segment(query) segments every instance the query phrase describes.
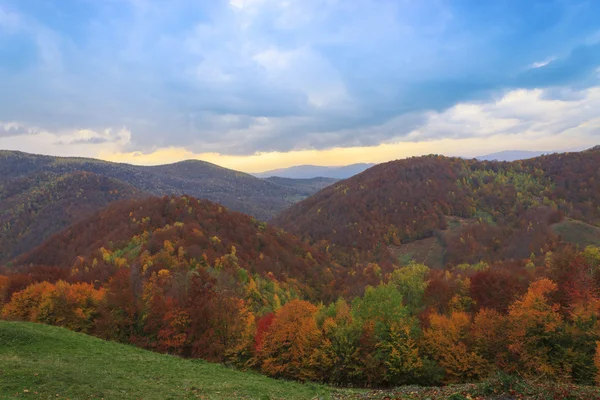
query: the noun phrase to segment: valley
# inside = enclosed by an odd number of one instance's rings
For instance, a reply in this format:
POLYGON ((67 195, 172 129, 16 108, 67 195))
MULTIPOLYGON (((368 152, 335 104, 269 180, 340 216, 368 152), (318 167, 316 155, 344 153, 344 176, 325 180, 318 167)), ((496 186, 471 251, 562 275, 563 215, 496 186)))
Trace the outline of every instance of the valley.
MULTIPOLYGON (((558 393, 566 387, 586 394, 599 377, 600 258, 600 192, 596 177, 600 160, 598 148, 583 152, 552 155, 508 163, 459 159, 434 155, 400 160, 375 166, 347 180, 269 178, 263 182, 297 194, 297 201, 268 222, 208 200, 176 194, 159 197, 136 186, 96 172, 67 172, 59 178, 47 170, 5 180, 3 204, 14 228, 65 224, 63 229, 47 233, 42 243, 9 259, 0 269, 0 315, 3 320, 43 323, 148 350, 144 357, 159 357, 159 352, 182 358, 173 363, 190 363, 226 373, 217 364, 252 373, 272 398, 282 398, 280 380, 315 383, 289 384, 290 396, 329 396, 333 398, 432 398, 460 393, 487 398, 491 392, 558 393), (338 391, 324 385, 366 389, 338 391), (75 210, 88 207, 67 216, 57 210, 75 210), (402 385, 420 385, 407 394, 402 385), (543 383, 533 383, 542 374, 547 377, 543 383), (198 358, 215 364, 194 364, 198 358), (19 208, 26 199, 30 208, 19 208), (70 191, 72 181, 80 190, 70 191), (279 380, 269 381, 255 373, 279 380), (390 391, 367 391, 387 387, 390 391)), ((253 388, 221 388, 200 382, 201 392, 173 380, 166 390, 187 390, 185 396, 219 398, 220 393, 254 398, 253 388)), ((195 171, 177 165, 161 168, 162 174, 175 174, 188 181, 198 181, 195 171)), ((1 332, 38 326, 0 323, 1 332)), ((18 162, 23 171, 42 161, 35 157, 28 163, 18 162)))
POLYGON ((191 399, 303 400, 600 400, 600 0, 400 0, 175 0, 0 0, 0 399, 116 400, 191 399))
POLYGON ((168 165, 152 166, 138 166, 108 162, 95 159, 56 157, 37 155, 11 151, 0 151, 0 228, 0 261, 5 262, 32 249, 53 233, 117 200, 167 195, 189 195, 218 202, 231 209, 249 214, 266 221, 287 206, 305 198, 335 181, 327 178, 307 179, 260 179, 245 173, 224 168, 206 162, 191 160, 168 165))

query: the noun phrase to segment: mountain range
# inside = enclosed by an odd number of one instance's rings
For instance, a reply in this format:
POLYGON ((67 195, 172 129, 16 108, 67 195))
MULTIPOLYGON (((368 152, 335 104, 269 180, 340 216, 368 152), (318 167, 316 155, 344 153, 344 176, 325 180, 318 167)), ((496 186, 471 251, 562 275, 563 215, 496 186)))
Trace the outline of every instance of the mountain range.
POLYGON ((513 150, 507 150, 476 157, 478 160, 497 161, 506 161, 510 162, 512 161, 523 160, 538 157, 547 154, 551 154, 556 152, 549 151, 545 152, 541 151, 535 151, 513 150))
POLYGON ((325 177, 337 179, 345 179, 362 172, 376 164, 370 163, 359 163, 342 166, 328 166, 304 165, 294 166, 287 168, 276 169, 255 174, 255 176, 265 178, 274 176, 278 177, 296 179, 307 179, 317 177, 325 177))
POLYGON ((248 174, 220 167, 203 161, 191 160, 161 166, 138 166, 92 159, 44 156, 12 151, 0 151, 0 260, 8 260, 39 245, 48 236, 116 200, 151 196, 174 195, 188 195, 217 202, 231 209, 251 215, 261 220, 268 220, 289 205, 310 195, 336 180, 323 178, 302 180, 286 179, 261 179, 248 174))
POLYGON ((42 158, 21 153, 4 155, 2 182, 3 232, 4 265, 0 267, 0 317, 51 324, 164 353, 218 362, 254 370, 273 377, 368 387, 420 383, 427 386, 483 378, 492 371, 509 372, 517 368, 528 377, 540 376, 537 363, 528 365, 530 354, 542 354, 543 367, 556 379, 591 385, 597 373, 593 357, 600 352, 598 330, 600 279, 600 146, 581 152, 558 153, 510 163, 432 155, 380 163, 346 180, 272 178, 266 181, 201 163, 188 162, 156 167, 139 167, 88 160, 42 158), (247 193, 259 196, 252 183, 298 195, 326 187, 289 206, 267 222, 218 203, 184 194, 163 195, 163 190, 186 190, 204 179, 204 193, 227 193, 238 182, 247 193), (157 179, 156 196, 147 176, 157 179), (526 338, 529 347, 520 347, 526 338))

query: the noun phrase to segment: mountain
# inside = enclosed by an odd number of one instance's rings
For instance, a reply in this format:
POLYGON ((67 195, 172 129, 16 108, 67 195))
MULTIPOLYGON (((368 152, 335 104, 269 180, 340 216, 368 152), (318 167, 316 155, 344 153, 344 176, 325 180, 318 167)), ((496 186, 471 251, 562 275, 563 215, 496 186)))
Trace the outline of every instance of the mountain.
POLYGON ((427 249, 439 246, 440 265, 529 258, 532 253, 538 255, 555 247, 561 239, 550 226, 565 215, 593 226, 600 226, 600 180, 598 174, 600 151, 589 150, 585 152, 556 154, 510 163, 504 163, 435 156, 417 157, 380 164, 347 180, 341 181, 290 207, 274 219, 273 223, 314 243, 325 240, 333 244, 339 255, 339 260, 348 265, 358 260, 378 260, 393 259, 400 254, 408 255, 403 251, 407 244, 426 239, 430 240, 427 249))
POLYGON ((56 233, 35 249, 13 260, 13 265, 41 265, 71 268, 81 264, 86 265, 86 271, 79 271, 86 277, 81 280, 106 280, 114 271, 114 267, 121 262, 136 266, 151 265, 145 274, 156 273, 165 262, 160 257, 170 257, 175 254, 161 254, 166 248, 172 248, 180 263, 201 260, 207 266, 223 263, 230 256, 233 263, 251 274, 258 274, 266 279, 267 275, 284 282, 291 278, 305 295, 322 296, 324 283, 321 279, 324 270, 336 268, 322 252, 303 243, 297 238, 251 216, 228 210, 219 204, 190 197, 180 197, 164 196, 116 202, 56 233), (149 263, 147 258, 158 254, 160 259, 149 263))
POLYGON ((137 166, 84 158, 70 158, 36 155, 12 151, 0 151, 0 261, 6 261, 39 245, 47 237, 79 219, 103 207, 112 201, 153 195, 186 194, 218 202, 232 209, 250 214, 262 220, 268 220, 283 208, 316 192, 333 181, 325 179, 293 181, 263 180, 250 175, 201 161, 191 160, 161 166, 137 166))
POLYGON ((295 179, 272 176, 263 179, 281 186, 288 187, 298 192, 299 197, 298 200, 301 200, 333 184, 340 179, 332 178, 319 177, 307 179, 295 179))
POLYGON ((208 201, 186 196, 167 196, 114 202, 47 239, 42 245, 0 269, 0 318, 45 323, 181 357, 195 357, 256 371, 281 379, 311 380, 343 386, 383 388, 406 384, 427 386, 474 381, 498 372, 504 388, 507 374, 517 370, 526 379, 539 377, 540 364, 552 379, 569 384, 549 394, 552 398, 576 390, 571 383, 590 385, 597 381, 598 325, 600 282, 600 247, 582 247, 599 243, 600 211, 599 148, 579 153, 557 154, 512 163, 469 160, 432 155, 380 164, 352 178, 335 183, 285 211, 272 222, 303 235, 301 239, 275 226, 208 201))
POLYGON ((283 187, 241 172, 228 169, 204 161, 190 160, 161 166, 139 166, 109 162, 93 159, 44 156, 3 150, 0 154, 0 183, 9 179, 22 177, 34 173, 45 172, 60 174, 82 171, 93 173, 122 181, 139 189, 160 196, 170 194, 179 195, 186 194, 218 202, 235 210, 247 213, 264 220, 268 219, 277 212, 290 204, 289 198, 299 194, 289 187, 283 187))
POLYGON ((52 236, 32 251, 14 260, 11 267, 0 272, 0 304, 11 301, 1 312, 3 317, 9 319, 27 319, 53 323, 73 329, 163 352, 203 358, 214 361, 225 361, 230 351, 241 351, 238 344, 254 335, 254 314, 263 315, 277 310, 284 304, 295 300, 330 301, 337 299, 332 283, 341 271, 324 252, 275 227, 244 214, 228 210, 220 204, 185 196, 165 196, 115 202, 52 236), (85 302, 84 310, 74 313, 78 306, 56 306, 49 315, 37 310, 35 301, 21 303, 14 294, 29 287, 36 292, 59 290, 63 294, 49 297, 85 302), (185 337, 178 336, 178 329, 186 329, 185 337), (97 299, 105 296, 106 302, 98 303, 97 299), (69 297, 71 288, 75 297, 69 297))
POLYGON ((339 179, 345 179, 362 172, 376 164, 368 163, 358 163, 345 166, 330 167, 326 166, 305 165, 295 166, 287 168, 277 169, 255 174, 256 176, 265 178, 274 176, 283 178, 302 179, 308 179, 318 177, 325 177, 339 179))
POLYGON ((487 155, 476 157, 476 159, 483 161, 506 161, 510 162, 512 161, 523 160, 538 157, 547 154, 551 154, 555 152, 532 151, 514 150, 506 150, 508 151, 503 151, 489 154, 487 155))
POLYGON ((0 261, 12 259, 38 245, 49 236, 73 222, 110 203, 122 199, 144 197, 150 195, 126 183, 89 172, 78 172, 59 174, 41 172, 4 181, 0 188, 0 228, 0 261))

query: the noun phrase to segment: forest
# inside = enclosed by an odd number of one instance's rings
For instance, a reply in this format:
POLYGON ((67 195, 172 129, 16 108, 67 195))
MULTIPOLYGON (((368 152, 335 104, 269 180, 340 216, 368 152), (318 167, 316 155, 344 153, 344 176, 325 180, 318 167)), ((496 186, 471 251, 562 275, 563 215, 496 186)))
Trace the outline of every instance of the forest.
POLYGON ((152 195, 189 195, 217 202, 233 210, 243 212, 266 221, 289 205, 307 197, 337 180, 328 178, 306 179, 280 179, 274 178, 260 179, 250 175, 197 160, 191 160, 170 164, 154 166, 138 166, 86 158, 44 156, 14 151, 0 150, 0 262, 6 262, 35 248, 51 235, 118 200, 143 198, 152 195))
POLYGON ((600 221, 600 150, 590 150, 509 163, 487 162, 432 156, 414 158, 378 165, 348 180, 341 181, 292 206, 269 223, 192 196, 151 197, 118 201, 56 233, 38 247, 14 259, 0 269, 0 305, 2 319, 46 323, 163 353, 214 361, 274 377, 357 387, 389 387, 406 384, 432 385, 478 381, 499 372, 530 378, 589 385, 600 384, 600 244, 581 240, 583 229, 593 238, 600 221), (427 239, 438 241, 442 251, 443 269, 406 257, 398 258, 392 249, 427 239))

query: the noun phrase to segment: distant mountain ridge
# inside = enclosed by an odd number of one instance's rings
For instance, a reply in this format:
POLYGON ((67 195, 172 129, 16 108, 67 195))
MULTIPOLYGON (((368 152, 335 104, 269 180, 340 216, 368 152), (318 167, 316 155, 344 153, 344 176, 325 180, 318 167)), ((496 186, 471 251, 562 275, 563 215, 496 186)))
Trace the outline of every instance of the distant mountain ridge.
POLYGON ((58 157, 0 150, 0 261, 5 261, 30 250, 50 235, 81 218, 113 201, 152 195, 188 195, 217 202, 233 210, 251 215, 261 220, 268 220, 288 206, 311 195, 334 181, 287 180, 283 182, 264 179, 199 160, 188 160, 171 164, 155 166, 141 166, 109 162, 90 158, 58 157))
POLYGON ((278 177, 296 179, 307 179, 321 177, 339 179, 346 179, 358 174, 375 165, 374 163, 358 163, 342 166, 328 166, 306 165, 301 165, 284 168, 276 169, 254 174, 255 176, 263 178, 274 177, 272 176, 278 177))
POLYGON ((513 150, 506 150, 502 151, 493 153, 482 156, 474 157, 477 159, 483 161, 515 161, 529 159, 537 157, 544 155, 557 153, 553 151, 535 151, 513 150))

